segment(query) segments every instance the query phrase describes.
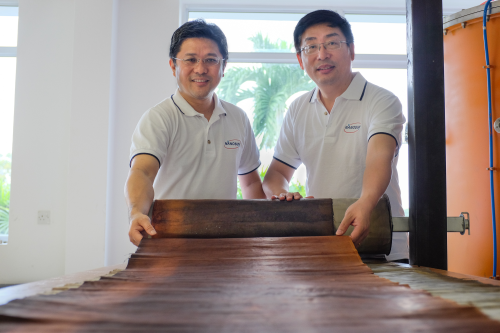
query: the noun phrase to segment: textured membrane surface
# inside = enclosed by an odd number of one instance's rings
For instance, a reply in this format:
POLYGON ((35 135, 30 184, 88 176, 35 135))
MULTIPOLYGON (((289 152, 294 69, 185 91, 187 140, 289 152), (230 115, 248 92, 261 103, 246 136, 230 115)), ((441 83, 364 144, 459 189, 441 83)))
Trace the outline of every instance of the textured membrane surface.
POLYGON ((500 323, 488 318, 474 307, 464 306, 378 277, 363 263, 349 238, 336 236, 312 237, 195 239, 145 239, 130 260, 127 269, 111 277, 84 283, 81 287, 52 295, 30 297, 13 301, 0 307, 0 331, 4 332, 130 332, 134 331, 165 332, 416 332, 500 332, 500 323))

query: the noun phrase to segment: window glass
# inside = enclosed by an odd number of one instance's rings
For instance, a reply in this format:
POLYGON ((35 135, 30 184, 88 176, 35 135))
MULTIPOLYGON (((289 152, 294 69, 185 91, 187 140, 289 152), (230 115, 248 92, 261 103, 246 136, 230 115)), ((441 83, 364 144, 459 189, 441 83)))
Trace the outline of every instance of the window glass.
POLYGON ((12 7, 0 6, 0 47, 13 47, 17 46, 18 22, 18 7, 12 7))
MULTIPOLYGON (((12 145, 15 89, 16 63, 16 58, 11 56, 8 57, 0 56, 0 157, 0 244, 7 242, 7 238, 9 227, 10 185, 11 183, 11 167, 12 145)), ((18 20, 18 7, 10 7, 0 6, 0 47, 13 48, 14 50, 17 46, 18 20)))
POLYGON ((229 52, 294 52, 293 47, 293 31, 298 21, 305 14, 265 13, 226 13, 204 12, 189 12, 189 20, 193 20, 197 18, 201 18, 210 23, 214 23, 222 29, 228 41, 229 52))
MULTIPOLYGON (((227 39, 230 52, 294 52, 293 41, 293 32, 297 23, 305 14, 279 13, 228 13, 206 12, 189 12, 189 20, 203 18, 210 23, 214 23, 224 31, 227 39), (263 41, 254 44, 253 39, 260 34, 263 41)), ((406 54, 406 19, 404 15, 357 15, 347 14, 346 17, 351 24, 352 29, 355 40, 356 54, 406 54)))
POLYGON ((352 15, 348 14, 344 17, 350 22, 355 42, 355 52, 359 54, 406 54, 406 19, 405 15, 352 15))
MULTIPOLYGON (((315 85, 309 77, 300 69, 299 65, 258 63, 253 64, 229 63, 226 68, 224 77, 217 89, 218 96, 227 101, 236 105, 245 110, 252 125, 260 151, 262 164, 259 170, 263 177, 273 158, 274 149, 279 133, 284 115, 293 100, 302 94, 312 89, 315 85)), ((290 188, 302 192, 305 196, 305 186, 306 178, 305 167, 301 166, 294 175, 290 188)))

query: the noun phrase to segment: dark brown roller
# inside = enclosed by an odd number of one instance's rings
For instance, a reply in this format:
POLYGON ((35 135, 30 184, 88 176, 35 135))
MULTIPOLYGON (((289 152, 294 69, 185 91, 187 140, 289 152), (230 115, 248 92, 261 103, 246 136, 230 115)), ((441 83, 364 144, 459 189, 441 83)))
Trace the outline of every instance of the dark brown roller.
MULTIPOLYGON (((370 229, 367 237, 358 248, 358 253, 363 254, 389 254, 391 250, 392 240, 392 218, 390 202, 388 197, 385 193, 381 198, 376 206, 373 210, 370 217, 370 229)), ((334 228, 337 229, 344 217, 346 211, 349 206, 359 199, 347 198, 345 199, 333 199, 334 223, 334 228)), ((353 230, 353 226, 350 226, 344 235, 350 235, 353 230)))
MULTIPOLYGON (((151 213, 152 223, 158 233, 152 238, 236 238, 259 237, 327 236, 334 235, 344 216, 347 208, 358 199, 306 199, 290 202, 274 200, 155 200, 151 213)), ((390 254, 392 239, 392 219, 389 199, 385 194, 371 213, 371 221, 370 232, 357 251, 362 254, 390 254)), ((349 227, 345 235, 350 235, 354 227, 349 227)))
POLYGON ((152 212, 152 224, 158 233, 152 238, 232 238, 265 237, 312 236, 324 236, 334 234, 332 199, 306 199, 297 201, 287 202, 264 200, 155 200, 152 212))

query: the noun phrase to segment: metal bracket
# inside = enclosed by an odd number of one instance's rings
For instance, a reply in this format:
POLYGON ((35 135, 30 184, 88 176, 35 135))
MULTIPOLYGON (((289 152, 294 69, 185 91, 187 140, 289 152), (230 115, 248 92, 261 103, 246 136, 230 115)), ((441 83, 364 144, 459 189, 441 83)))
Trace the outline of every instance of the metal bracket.
POLYGON ((500 118, 498 118, 494 123, 494 128, 497 133, 500 133, 500 118))
MULTIPOLYGON (((468 230, 468 234, 470 235, 470 218, 468 212, 462 212, 459 217, 447 217, 447 232, 460 232, 461 236, 465 234, 465 230, 468 230)), ((392 217, 393 228, 393 232, 409 232, 409 217, 392 217)))
POLYGON ((464 235, 466 228, 468 231, 468 235, 470 235, 470 217, 468 212, 461 212, 460 218, 461 216, 463 219, 463 231, 460 232, 461 235, 464 235), (464 217, 465 213, 467 216, 467 218, 464 217))

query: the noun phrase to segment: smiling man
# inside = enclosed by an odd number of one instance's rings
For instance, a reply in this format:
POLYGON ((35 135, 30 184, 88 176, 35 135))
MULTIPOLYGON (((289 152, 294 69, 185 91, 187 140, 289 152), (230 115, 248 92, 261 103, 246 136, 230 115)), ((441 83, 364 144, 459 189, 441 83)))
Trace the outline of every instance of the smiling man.
POLYGON ((202 20, 195 20, 184 24, 174 32, 171 42, 169 63, 178 85, 178 89, 175 93, 146 112, 142 117, 133 134, 130 155, 130 163, 131 167, 125 187, 125 195, 129 209, 130 228, 129 237, 131 242, 137 246, 142 238, 141 231, 145 231, 152 236, 156 233, 147 214, 154 199, 236 199, 237 189, 237 180, 239 179, 244 198, 253 199, 265 198, 257 168, 260 166, 259 153, 251 126, 245 112, 236 106, 219 99, 214 92, 223 75, 228 56, 227 41, 222 31, 215 24, 208 24, 202 20))
MULTIPOLYGON (((360 198, 348 208, 336 235, 343 235, 350 224, 355 227, 350 237, 357 247, 368 236, 371 212, 382 195, 386 192, 390 199, 393 216, 405 216, 402 207, 396 167, 398 150, 401 143, 401 134, 405 120, 399 100, 390 92, 366 81, 361 74, 352 72, 351 66, 355 56, 353 36, 349 22, 335 12, 327 10, 319 10, 308 14, 299 21, 293 33, 298 62, 317 86, 314 90, 301 96, 292 103, 285 117, 272 162, 264 180, 264 191, 269 198, 292 201, 301 198, 301 194, 288 192, 289 183, 297 167, 304 163, 307 169, 307 195, 319 198, 360 198)), ((407 258, 408 253, 405 235, 395 235, 390 259, 394 260, 407 258)))

